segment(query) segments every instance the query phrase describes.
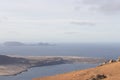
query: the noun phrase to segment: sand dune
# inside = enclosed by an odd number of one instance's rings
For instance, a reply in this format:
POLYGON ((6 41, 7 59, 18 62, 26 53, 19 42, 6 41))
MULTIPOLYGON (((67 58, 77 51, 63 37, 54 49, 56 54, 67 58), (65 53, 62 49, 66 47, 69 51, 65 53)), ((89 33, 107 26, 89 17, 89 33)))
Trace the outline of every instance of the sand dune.
POLYGON ((120 80, 120 62, 114 62, 112 63, 106 64, 102 66, 97 66, 99 67, 84 70, 71 72, 69 73, 61 74, 53 76, 40 78, 32 79, 35 80, 120 80))

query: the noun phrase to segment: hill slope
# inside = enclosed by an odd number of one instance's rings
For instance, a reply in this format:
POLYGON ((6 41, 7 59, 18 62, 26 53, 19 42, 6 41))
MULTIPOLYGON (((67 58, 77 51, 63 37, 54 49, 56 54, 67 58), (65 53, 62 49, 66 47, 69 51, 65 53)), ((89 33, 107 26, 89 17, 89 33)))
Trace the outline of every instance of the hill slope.
POLYGON ((102 79, 107 80, 120 80, 120 62, 113 62, 115 63, 110 63, 105 65, 94 68, 84 70, 71 72, 71 73, 62 74, 48 77, 38 78, 32 80, 104 80, 102 79))

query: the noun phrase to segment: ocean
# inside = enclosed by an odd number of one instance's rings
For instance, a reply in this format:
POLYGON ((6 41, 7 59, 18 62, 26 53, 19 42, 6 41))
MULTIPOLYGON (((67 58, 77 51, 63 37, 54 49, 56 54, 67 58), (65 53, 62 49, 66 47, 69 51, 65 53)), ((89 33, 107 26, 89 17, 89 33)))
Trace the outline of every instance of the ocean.
MULTIPOLYGON (((13 55, 30 56, 76 56, 89 57, 102 58, 111 59, 115 59, 120 56, 120 44, 105 44, 101 43, 103 44, 57 44, 54 46, 5 46, 1 45, 0 48, 0 54, 5 55, 13 55)), ((72 71, 77 70, 84 69, 97 66, 99 64, 90 64, 80 63, 78 64, 66 64, 56 65, 40 67, 37 67, 29 69, 27 72, 24 72, 16 76, 0 76, 0 80, 31 80, 33 78, 47 76, 63 73, 72 71)))

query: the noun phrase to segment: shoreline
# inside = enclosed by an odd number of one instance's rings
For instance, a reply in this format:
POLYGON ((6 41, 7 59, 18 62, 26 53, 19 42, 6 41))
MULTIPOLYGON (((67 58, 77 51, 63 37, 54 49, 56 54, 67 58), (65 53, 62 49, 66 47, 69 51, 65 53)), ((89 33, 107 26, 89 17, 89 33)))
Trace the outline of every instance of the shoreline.
POLYGON ((106 63, 106 64, 92 68, 81 70, 74 71, 66 73, 54 75, 52 76, 48 76, 35 78, 31 79, 33 80, 120 80, 120 76, 119 78, 120 74, 120 69, 119 71, 120 65, 120 57, 118 60, 114 61, 111 62, 111 60, 106 63))
POLYGON ((5 56, 1 55, 3 56, 0 55, 0 56, 5 58, 5 59, 9 58, 7 59, 11 60, 11 62, 4 64, 0 63, 0 76, 15 76, 22 73, 23 72, 29 71, 28 70, 28 69, 36 67, 47 66, 62 64, 66 64, 70 63, 68 64, 77 63, 94 63, 92 64, 98 63, 102 63, 106 61, 105 59, 95 58, 86 57, 70 56, 24 56, 26 57, 22 56, 7 56, 3 55, 5 56))

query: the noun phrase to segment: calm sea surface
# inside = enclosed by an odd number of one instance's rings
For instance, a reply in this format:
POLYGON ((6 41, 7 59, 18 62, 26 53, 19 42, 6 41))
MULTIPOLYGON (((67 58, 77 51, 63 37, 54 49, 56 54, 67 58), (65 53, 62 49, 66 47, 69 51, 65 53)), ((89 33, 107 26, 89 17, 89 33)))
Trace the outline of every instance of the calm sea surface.
MULTIPOLYGON (((107 58, 105 59, 118 58, 116 57, 120 56, 120 44, 58 44, 55 46, 2 46, 1 44, 0 49, 0 54, 9 55, 16 55, 33 56, 77 56, 90 57, 107 58)), ((31 80, 33 78, 37 77, 46 76, 62 73, 71 71, 76 70, 88 68, 96 66, 98 64, 86 64, 83 63, 79 64, 66 64, 50 66, 40 67, 30 69, 28 72, 25 72, 16 76, 10 76, 8 77, 4 76, 0 76, 0 80, 31 80)))

